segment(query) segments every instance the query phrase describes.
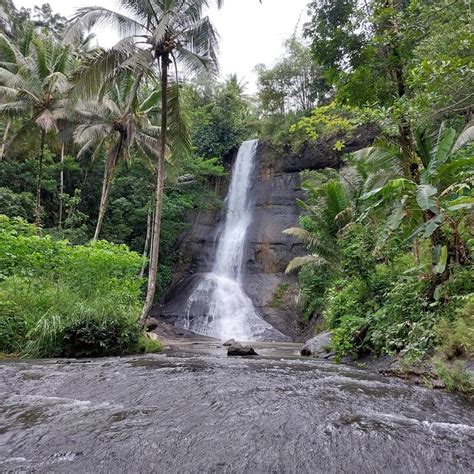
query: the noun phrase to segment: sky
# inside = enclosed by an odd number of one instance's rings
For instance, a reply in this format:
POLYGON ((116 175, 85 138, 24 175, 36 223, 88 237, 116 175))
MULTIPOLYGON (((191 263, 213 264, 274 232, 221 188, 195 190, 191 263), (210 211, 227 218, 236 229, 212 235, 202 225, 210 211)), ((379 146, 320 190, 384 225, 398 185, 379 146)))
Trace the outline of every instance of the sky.
MULTIPOLYGON (((252 69, 259 63, 270 65, 280 57, 283 51, 283 42, 296 31, 300 31, 306 17, 306 6, 309 0, 262 0, 262 4, 257 0, 226 0, 223 9, 212 8, 209 14, 220 36, 220 52, 219 57, 221 76, 225 77, 230 74, 235 73, 248 84, 248 92, 254 92, 256 79, 252 69)), ((54 11, 66 16, 72 15, 76 9, 85 6, 101 6, 114 9, 116 0, 48 0, 54 11)), ((97 33, 100 44, 107 47, 112 45, 117 37, 110 31, 103 28, 97 33)), ((14 0, 15 6, 31 8, 46 2, 41 0, 14 0)))

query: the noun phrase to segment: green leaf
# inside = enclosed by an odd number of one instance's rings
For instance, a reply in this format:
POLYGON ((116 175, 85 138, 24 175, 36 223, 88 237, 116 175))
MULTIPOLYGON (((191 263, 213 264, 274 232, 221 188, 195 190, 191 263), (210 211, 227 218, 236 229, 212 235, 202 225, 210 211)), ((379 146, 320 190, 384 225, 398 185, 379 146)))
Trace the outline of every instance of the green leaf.
POLYGON ((363 194, 360 198, 361 200, 365 200, 375 195, 380 194, 387 196, 393 197, 393 194, 399 192, 406 190, 413 190, 416 186, 414 182, 403 178, 396 178, 398 179, 393 179, 388 182, 383 186, 375 189, 363 194))
POLYGON ((435 159, 432 166, 431 161, 429 168, 434 171, 438 165, 444 163, 448 159, 449 155, 454 143, 456 135, 456 131, 452 128, 447 128, 444 132, 438 144, 436 151, 435 159))
POLYGON ((463 196, 449 202, 449 206, 447 208, 448 211, 455 211, 463 209, 473 209, 474 207, 474 198, 469 196, 463 196))
POLYGON ((439 301, 441 298, 443 294, 443 287, 442 285, 438 285, 435 289, 434 293, 434 297, 435 301, 439 301))
POLYGON ((472 142, 470 141, 474 141, 474 126, 472 123, 466 126, 466 127, 461 133, 457 139, 453 147, 453 152, 457 151, 460 148, 466 144, 472 142))
POLYGON ((448 210, 451 211, 455 211, 463 209, 470 210, 470 209, 474 209, 474 204, 470 204, 466 203, 467 204, 460 204, 453 206, 448 207, 448 210))
POLYGON ((434 197, 438 191, 434 186, 430 185, 418 185, 416 191, 416 198, 417 202, 422 210, 430 210, 434 212, 438 212, 436 205, 436 201, 434 197))
POLYGON ((433 218, 417 227, 410 236, 406 239, 405 243, 411 243, 415 238, 419 237, 423 239, 428 238, 437 230, 444 221, 444 214, 438 214, 433 218))
POLYGON ((400 202, 395 205, 383 228, 380 236, 377 243, 377 247, 382 246, 393 231, 397 230, 406 214, 405 210, 405 206, 409 196, 404 196, 400 202))
POLYGON ((474 167, 474 157, 470 157, 468 158, 461 158, 442 165, 438 167, 437 172, 437 176, 445 177, 445 176, 457 171, 463 168, 470 168, 474 167))
POLYGON ((437 262, 433 270, 435 273, 440 274, 444 272, 447 264, 448 250, 446 245, 445 245, 443 246, 442 246, 437 257, 437 262))

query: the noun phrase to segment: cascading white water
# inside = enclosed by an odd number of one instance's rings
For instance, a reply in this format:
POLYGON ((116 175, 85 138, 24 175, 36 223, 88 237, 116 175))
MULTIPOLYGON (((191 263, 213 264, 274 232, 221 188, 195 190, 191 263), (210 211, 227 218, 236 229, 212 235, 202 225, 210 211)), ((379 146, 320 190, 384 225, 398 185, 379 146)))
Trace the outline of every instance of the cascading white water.
POLYGON ((225 223, 223 231, 218 240, 215 263, 212 272, 205 275, 189 298, 187 306, 187 315, 184 326, 187 329, 200 334, 223 339, 233 338, 237 340, 245 341, 262 339, 269 334, 281 334, 259 317, 250 298, 244 292, 241 285, 242 268, 247 232, 252 216, 250 194, 250 189, 255 162, 258 140, 251 140, 243 143, 240 148, 234 166, 228 195, 226 200, 227 210, 225 223), (196 317, 194 309, 203 306, 207 308, 200 316, 196 317))

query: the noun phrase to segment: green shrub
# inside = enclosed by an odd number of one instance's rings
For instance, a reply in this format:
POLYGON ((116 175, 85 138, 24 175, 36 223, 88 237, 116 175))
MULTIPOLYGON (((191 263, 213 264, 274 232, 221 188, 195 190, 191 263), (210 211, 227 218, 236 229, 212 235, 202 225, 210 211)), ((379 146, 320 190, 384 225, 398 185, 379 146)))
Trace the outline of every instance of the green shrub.
POLYGON ((327 293, 327 305, 324 315, 326 323, 332 329, 338 327, 341 321, 351 318, 364 318, 369 310, 372 302, 369 297, 369 292, 366 283, 359 279, 356 278, 352 279, 341 279, 337 280, 327 293))
POLYGON ((380 299, 381 307, 373 314, 374 328, 371 337, 371 343, 376 353, 394 353, 410 345, 410 349, 414 351, 423 352, 431 346, 435 336, 432 328, 436 320, 431 312, 427 310, 429 303, 426 296, 427 290, 427 282, 419 281, 417 277, 393 275, 394 279, 390 286, 380 299))
POLYGON ((82 246, 72 246, 66 241, 56 241, 48 237, 39 237, 31 234, 31 227, 20 220, 1 219, 5 223, 0 232, 0 352, 21 354, 30 357, 121 355, 138 350, 140 333, 137 322, 140 312, 143 280, 138 275, 143 259, 124 245, 116 245, 101 241, 82 246))
POLYGON ((356 358, 368 353, 368 332, 370 324, 369 319, 356 316, 351 317, 345 316, 339 321, 338 326, 332 333, 332 348, 335 353, 335 361, 340 362, 343 357, 347 355, 350 355, 356 358))
POLYGON ((467 300, 464 306, 458 310, 454 320, 450 320, 446 317, 441 320, 435 328, 440 341, 440 345, 439 350, 446 359, 450 360, 459 357, 474 357, 474 297, 472 294, 467 300))
POLYGON ((0 187, 0 208, 2 212, 9 216, 20 216, 25 219, 32 219, 34 215, 35 199, 32 193, 28 192, 23 192, 17 193, 5 187, 0 187))
POLYGON ((326 266, 305 265, 301 269, 298 276, 300 293, 299 304, 299 308, 302 313, 304 319, 309 320, 315 312, 323 312, 326 300, 325 295, 326 290, 331 284, 333 276, 330 269, 326 266))
POLYGON ((460 392, 469 396, 474 396, 474 384, 472 376, 467 369, 464 361, 458 360, 451 364, 446 363, 440 360, 435 360, 435 369, 437 374, 446 386, 446 389, 452 392, 460 392))
POLYGON ((366 281, 374 271, 377 263, 372 251, 375 245, 375 232, 367 226, 363 226, 359 224, 351 223, 344 230, 338 241, 338 246, 340 250, 343 274, 347 277, 355 277, 366 281))
POLYGON ((97 319, 88 319, 86 318, 75 321, 64 328, 61 334, 62 341, 60 353, 59 355, 65 357, 94 357, 123 355, 138 350, 141 329, 137 321, 130 320, 114 317, 97 319))
POLYGON ((91 293, 87 296, 63 281, 53 282, 46 279, 30 279, 15 277, 10 277, 0 284, 0 298, 9 303, 1 305, 2 314, 0 320, 0 351, 7 353, 17 353, 30 357, 83 356, 120 354, 126 352, 125 347, 134 348, 137 336, 131 337, 136 329, 141 306, 139 292, 132 294, 126 286, 122 287, 117 283, 112 282, 108 288, 91 293), (90 341, 95 340, 99 348, 92 350, 90 341))

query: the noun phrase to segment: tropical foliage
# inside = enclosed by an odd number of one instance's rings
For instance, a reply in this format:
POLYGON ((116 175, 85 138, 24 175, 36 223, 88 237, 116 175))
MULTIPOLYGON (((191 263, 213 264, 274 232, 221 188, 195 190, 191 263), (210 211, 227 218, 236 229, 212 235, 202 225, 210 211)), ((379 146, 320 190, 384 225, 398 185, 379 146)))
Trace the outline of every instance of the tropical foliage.
POLYGON ((368 354, 401 353, 414 360, 438 350, 443 360, 436 365, 451 388, 461 379, 458 362, 453 365, 453 376, 449 376, 451 359, 471 357, 466 341, 472 331, 472 321, 465 316, 472 307, 472 243, 473 187, 472 58, 467 51, 473 46, 469 30, 469 9, 463 1, 392 1, 314 0, 309 3, 310 19, 304 30, 314 60, 330 92, 331 103, 322 102, 312 111, 295 118, 294 113, 279 122, 288 132, 268 136, 277 146, 282 143, 295 149, 312 142, 317 145, 331 137, 335 152, 344 162, 340 173, 330 170, 306 173, 302 189, 306 190, 300 227, 284 231, 306 243, 309 255, 294 259, 288 266, 288 272, 300 269, 300 305, 305 318, 324 318, 324 324, 333 332, 333 347, 339 359, 350 354, 357 357, 368 354), (346 141, 352 139, 364 123, 378 128, 379 137, 372 146, 343 157, 346 141))
POLYGON ((308 20, 301 38, 296 33, 287 40, 278 62, 256 66, 257 94, 248 96, 245 85, 236 75, 217 81, 217 35, 205 11, 212 4, 221 7, 223 1, 191 0, 120 0, 120 12, 101 7, 81 8, 70 22, 46 6, 17 10, 11 0, 0 0, 0 205, 1 221, 0 264, 1 320, 0 351, 29 355, 100 355, 97 346, 119 354, 139 350, 141 330, 151 307, 171 283, 173 266, 182 259, 174 244, 183 227, 187 210, 216 208, 226 158, 243 140, 257 135, 270 142, 281 156, 321 146, 334 157, 341 169, 312 171, 302 174, 301 224, 284 232, 305 243, 308 254, 289 263, 288 272, 299 272, 299 303, 304 320, 322 319, 331 332, 337 358, 386 353, 403 354, 413 360, 438 351, 437 369, 451 386, 468 386, 457 364, 450 376, 451 359, 472 357, 472 253, 473 199, 472 42, 469 7, 463 0, 308 0, 308 20), (98 47, 90 28, 102 26, 113 27, 121 39, 110 49, 98 47), (362 134, 369 129, 379 138, 370 146, 350 154, 362 134))
MULTIPOLYGON (((222 85, 209 81, 212 101, 204 101, 198 82, 183 82, 203 72, 210 78, 216 69, 215 33, 203 10, 209 3, 205 1, 180 1, 122 2, 123 14, 102 8, 81 9, 69 24, 46 5, 32 12, 25 9, 19 10, 8 0, 1 2, 2 13, 0 44, 0 130, 2 137, 0 152, 0 211, 13 218, 20 216, 37 224, 27 229, 32 241, 26 244, 20 234, 2 234, 9 244, 4 249, 14 262, 23 263, 11 270, 7 257, 2 259, 3 291, 18 317, 3 340, 1 351, 38 355, 80 355, 80 346, 88 346, 91 353, 99 346, 110 353, 115 344, 119 353, 136 350, 140 330, 136 331, 137 307, 141 300, 144 280, 138 276, 149 268, 147 304, 142 312, 142 326, 156 294, 161 295, 171 280, 171 268, 181 257, 172 251, 176 237, 184 228, 183 216, 187 209, 212 207, 221 204, 208 182, 224 174, 221 159, 251 131, 244 121, 249 102, 235 77, 222 85), (92 263, 96 257, 76 257, 76 251, 89 252, 89 239, 97 241, 99 237, 121 244, 126 244, 144 256, 128 264, 133 288, 129 288, 125 275, 113 278, 123 282, 123 311, 118 309, 121 299, 109 277, 95 273, 92 263), (92 26, 106 23, 117 28, 122 38, 115 46, 106 50, 93 45, 92 26), (51 261, 38 257, 38 265, 65 265, 50 269, 58 280, 31 270, 22 258, 37 256, 36 247, 51 253, 51 261), (66 332, 68 340, 81 339, 72 352, 57 346, 31 349, 43 336, 60 340, 66 332), (104 281, 91 294, 72 287, 72 279, 87 275, 104 281), (218 124, 228 123, 225 134, 214 134, 206 146, 200 146, 198 138, 210 124, 210 114, 216 131, 218 124), (37 310, 41 293, 52 310, 45 312, 37 310), (109 332, 123 338, 102 342, 96 338, 109 332), (26 326, 15 337, 15 323, 26 326), (159 249, 164 252, 158 266, 159 249), (192 137, 198 146, 191 148, 192 137)), ((104 263, 123 247, 111 247, 102 257, 104 263)), ((107 244, 99 240, 97 249, 107 244)), ((2 227, 11 221, 4 217, 2 227)))

